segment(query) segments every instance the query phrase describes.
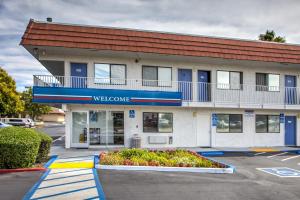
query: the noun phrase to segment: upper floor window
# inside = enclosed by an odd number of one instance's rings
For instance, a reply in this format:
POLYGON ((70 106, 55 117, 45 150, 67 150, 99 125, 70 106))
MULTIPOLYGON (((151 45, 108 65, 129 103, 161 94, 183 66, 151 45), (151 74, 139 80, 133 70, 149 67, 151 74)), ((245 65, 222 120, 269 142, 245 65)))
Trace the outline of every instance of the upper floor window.
POLYGON ((172 86, 172 69, 171 67, 167 67, 149 66, 142 66, 142 73, 143 85, 146 86, 168 86, 168 87, 172 86))
POLYGON ((118 64, 95 64, 94 67, 95 76, 95 80, 94 82, 98 84, 108 84, 125 85, 126 83, 126 65, 118 64))
POLYGON ((256 90, 259 91, 279 91, 280 89, 280 75, 276 74, 258 73, 256 73, 256 90))
POLYGON ((242 72, 226 71, 217 71, 217 88, 220 89, 242 89, 243 79, 243 74, 242 72))

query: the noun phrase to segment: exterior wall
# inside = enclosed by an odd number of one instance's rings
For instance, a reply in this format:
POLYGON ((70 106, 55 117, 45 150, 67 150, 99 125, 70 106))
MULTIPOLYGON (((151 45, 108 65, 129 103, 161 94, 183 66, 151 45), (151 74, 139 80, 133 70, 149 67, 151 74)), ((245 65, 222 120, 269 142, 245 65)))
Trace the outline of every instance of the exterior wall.
MULTIPOLYGON (((106 110, 120 111, 124 111, 124 126, 125 134, 124 139, 125 147, 130 147, 130 139, 136 134, 142 138, 142 148, 185 147, 257 147, 280 146, 284 146, 284 136, 285 132, 284 127, 284 123, 280 123, 280 133, 256 133, 255 128, 255 114, 278 115, 281 113, 288 115, 296 116, 297 112, 281 112, 269 110, 255 110, 253 115, 245 114, 245 110, 241 109, 214 109, 192 108, 188 108, 152 107, 136 107, 89 105, 69 105, 67 114, 66 115, 66 132, 67 130, 66 143, 71 134, 71 129, 72 123, 70 117, 72 111, 106 110), (169 112, 173 113, 173 133, 143 133, 143 112, 169 112), (216 133, 216 127, 211 125, 211 117, 212 113, 227 114, 243 114, 243 133, 216 133), (173 137, 173 144, 149 144, 148 142, 149 136, 156 136, 173 137), (135 118, 129 118, 129 110, 135 110, 135 118)), ((297 133, 299 133, 300 119, 297 119, 297 133)), ((300 145, 300 134, 297 134, 297 145, 300 145)), ((70 144, 66 144, 68 147, 70 144)))
POLYGON ((130 147, 130 139, 136 134, 142 138, 142 147, 149 148, 175 147, 181 147, 185 146, 188 147, 192 147, 197 146, 196 134, 195 129, 195 125, 189 121, 193 121, 193 112, 188 109, 177 108, 157 107, 130 107, 118 106, 86 105, 67 105, 66 120, 71 120, 66 123, 66 135, 71 136, 72 125, 71 118, 71 112, 74 111, 104 110, 120 111, 124 111, 124 129, 125 133, 124 138, 125 147, 130 147), (169 112, 173 113, 173 133, 143 133, 143 112, 169 112), (169 141, 169 137, 173 137, 173 144, 149 144, 148 142, 149 136, 165 136, 169 141), (135 110, 135 118, 129 118, 129 110, 135 110))
MULTIPOLYGON (((284 146, 284 123, 280 127, 280 133, 255 133, 255 114, 276 114, 284 113, 286 115, 292 115, 299 116, 298 112, 291 110, 290 111, 277 109, 255 109, 255 113, 253 116, 245 115, 245 110, 238 108, 222 108, 172 107, 139 107, 88 105, 66 105, 66 124, 66 148, 70 147, 70 138, 72 122, 71 117, 71 111, 82 110, 89 111, 87 110, 107 109, 120 111, 124 111, 125 121, 125 146, 129 147, 130 143, 130 139, 135 133, 142 137, 142 146, 146 148, 175 147, 195 147, 200 146, 223 147, 241 147, 264 146, 284 146), (173 133, 143 133, 143 129, 142 112, 173 112, 173 133), (211 126, 211 117, 212 113, 225 113, 230 114, 232 113, 243 114, 243 133, 216 133, 216 127, 211 126), (160 136, 173 137, 173 143, 161 145, 155 144, 148 144, 148 136, 160 136), (128 112, 132 109, 136 110, 136 114, 135 118, 129 118, 128 112)), ((280 83, 281 87, 280 92, 274 93, 274 97, 283 95, 284 81, 284 75, 297 75, 297 87, 300 87, 299 70, 280 66, 264 67, 262 62, 260 66, 248 66, 242 61, 240 65, 216 64, 206 64, 194 62, 187 62, 143 59, 137 63, 133 59, 125 58, 101 57, 65 56, 45 56, 40 59, 59 60, 65 60, 65 76, 70 76, 70 62, 88 63, 88 77, 94 77, 94 63, 103 63, 126 64, 127 68, 127 79, 142 79, 142 65, 147 65, 172 67, 172 80, 177 81, 177 74, 179 68, 193 69, 193 81, 197 81, 197 70, 204 70, 211 71, 211 82, 216 83, 216 70, 240 71, 243 72, 243 84, 255 85, 255 73, 259 72, 264 73, 269 73, 280 74, 280 83)), ((300 145, 300 120, 297 116, 297 145, 300 145)))
POLYGON ((159 60, 143 59, 136 63, 134 59, 130 58, 101 57, 89 56, 91 57, 83 56, 69 56, 50 55, 46 56, 41 56, 41 60, 65 60, 65 76, 70 76, 70 63, 75 62, 84 63, 88 63, 88 77, 94 77, 94 64, 96 63, 125 64, 127 67, 127 79, 142 79, 142 65, 172 67, 172 80, 177 82, 178 78, 177 73, 179 68, 188 69, 193 69, 193 81, 197 81, 197 70, 202 70, 211 71, 211 82, 216 84, 216 71, 221 70, 232 71, 236 71, 243 72, 243 84, 256 85, 255 76, 256 73, 265 73, 280 74, 280 83, 283 88, 284 86, 284 75, 297 75, 297 87, 300 87, 300 74, 299 69, 292 68, 288 68, 279 64, 277 68, 276 66, 270 67, 264 67, 264 63, 262 61, 259 65, 253 66, 241 61, 239 65, 235 64, 211 64, 196 62, 190 62, 168 61, 163 59, 159 60))

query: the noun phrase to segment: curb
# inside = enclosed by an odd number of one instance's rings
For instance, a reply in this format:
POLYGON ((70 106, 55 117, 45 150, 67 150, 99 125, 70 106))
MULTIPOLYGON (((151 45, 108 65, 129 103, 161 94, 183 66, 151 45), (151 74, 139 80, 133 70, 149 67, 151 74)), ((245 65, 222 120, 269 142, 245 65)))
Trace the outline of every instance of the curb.
POLYGON ((96 185, 99 196, 99 199, 102 200, 106 200, 106 197, 101 184, 98 176, 97 169, 95 168, 92 169, 93 171, 94 178, 96 185))
POLYGON ((0 174, 13 173, 21 172, 25 172, 40 171, 45 171, 48 169, 44 168, 19 168, 15 169, 0 169, 0 174))
POLYGON ((49 168, 50 165, 56 160, 58 156, 57 155, 53 155, 51 156, 50 157, 50 158, 47 163, 44 164, 44 168, 49 168))
MULTIPOLYGON (((202 151, 198 152, 197 153, 203 156, 221 156, 227 153, 246 153, 244 154, 249 153, 256 153, 259 151, 203 151, 201 152, 202 151)), ((300 150, 278 150, 274 151, 270 151, 270 153, 283 152, 289 152, 291 153, 300 154, 300 150)))
POLYGON ((54 156, 50 156, 50 159, 46 162, 48 163, 45 163, 43 167, 29 168, 24 168, 8 169, 0 169, 0 174, 12 173, 25 172, 42 171, 46 171, 49 166, 57 159, 57 155, 52 155, 54 156))
POLYGON ((149 166, 137 166, 117 165, 99 165, 99 164, 95 166, 98 169, 121 170, 132 171, 155 171, 174 172, 185 172, 204 173, 224 174, 230 174, 234 173, 234 168, 229 167, 227 168, 206 168, 186 167, 169 167, 149 166))
POLYGON ((232 173, 236 172, 236 167, 232 165, 230 165, 222 161, 217 160, 210 158, 205 157, 205 158, 214 162, 216 162, 224 165, 228 168, 232 169, 233 172, 232 173))
POLYGON ((207 152, 196 152, 202 156, 215 156, 224 155, 224 151, 211 151, 207 152))

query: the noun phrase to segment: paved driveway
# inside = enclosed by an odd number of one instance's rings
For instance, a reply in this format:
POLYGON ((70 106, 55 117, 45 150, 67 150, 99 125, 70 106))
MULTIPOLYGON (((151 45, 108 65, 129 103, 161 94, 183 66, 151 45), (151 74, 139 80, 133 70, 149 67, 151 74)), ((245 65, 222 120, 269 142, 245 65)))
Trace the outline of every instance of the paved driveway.
POLYGON ((19 173, 14 173, 4 174, 0 175, 0 199, 3 200, 13 200, 22 199, 23 197, 32 186, 38 181, 40 177, 44 172, 21 172, 19 173))
POLYGON ((147 172, 118 171, 108 170, 99 170, 99 177, 106 195, 107 199, 120 199, 124 200, 141 199, 148 200, 161 199, 183 200, 194 199, 217 200, 242 200, 246 199, 283 200, 283 199, 296 200, 300 200, 300 178, 283 178, 276 176, 257 170, 256 168, 273 167, 287 167, 300 170, 300 157, 296 157, 291 159, 283 160, 297 155, 293 154, 288 154, 273 156, 280 153, 267 153, 256 155, 252 154, 233 154, 220 157, 213 157, 217 160, 221 160, 236 166, 237 170, 236 174, 208 174, 186 173, 147 172))
POLYGON ((53 123, 44 123, 46 124, 42 127, 37 129, 47 134, 51 137, 53 138, 53 142, 52 146, 60 146, 64 147, 65 141, 65 125, 61 124, 53 123))

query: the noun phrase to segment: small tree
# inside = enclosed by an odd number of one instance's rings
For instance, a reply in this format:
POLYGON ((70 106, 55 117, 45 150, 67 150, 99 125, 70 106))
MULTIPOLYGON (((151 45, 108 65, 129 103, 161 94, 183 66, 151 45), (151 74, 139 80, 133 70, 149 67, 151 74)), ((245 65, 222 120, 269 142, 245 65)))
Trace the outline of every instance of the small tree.
POLYGON ((260 34, 259 36, 259 40, 265 41, 269 41, 281 43, 285 43, 286 41, 285 37, 277 36, 276 38, 276 33, 272 30, 267 30, 265 34, 260 34))
POLYGON ((24 108, 24 103, 21 101, 19 93, 16 90, 16 84, 12 77, 8 75, 8 74, 5 70, 0 67, 0 116, 8 116, 8 117, 12 116, 16 116, 22 112, 24 108))
POLYGON ((40 116, 44 114, 46 114, 50 112, 51 108, 50 106, 42 104, 34 103, 32 101, 33 98, 32 93, 32 89, 31 87, 26 90, 22 92, 22 97, 21 97, 25 104, 24 115, 28 115, 33 119, 35 119, 40 116))

